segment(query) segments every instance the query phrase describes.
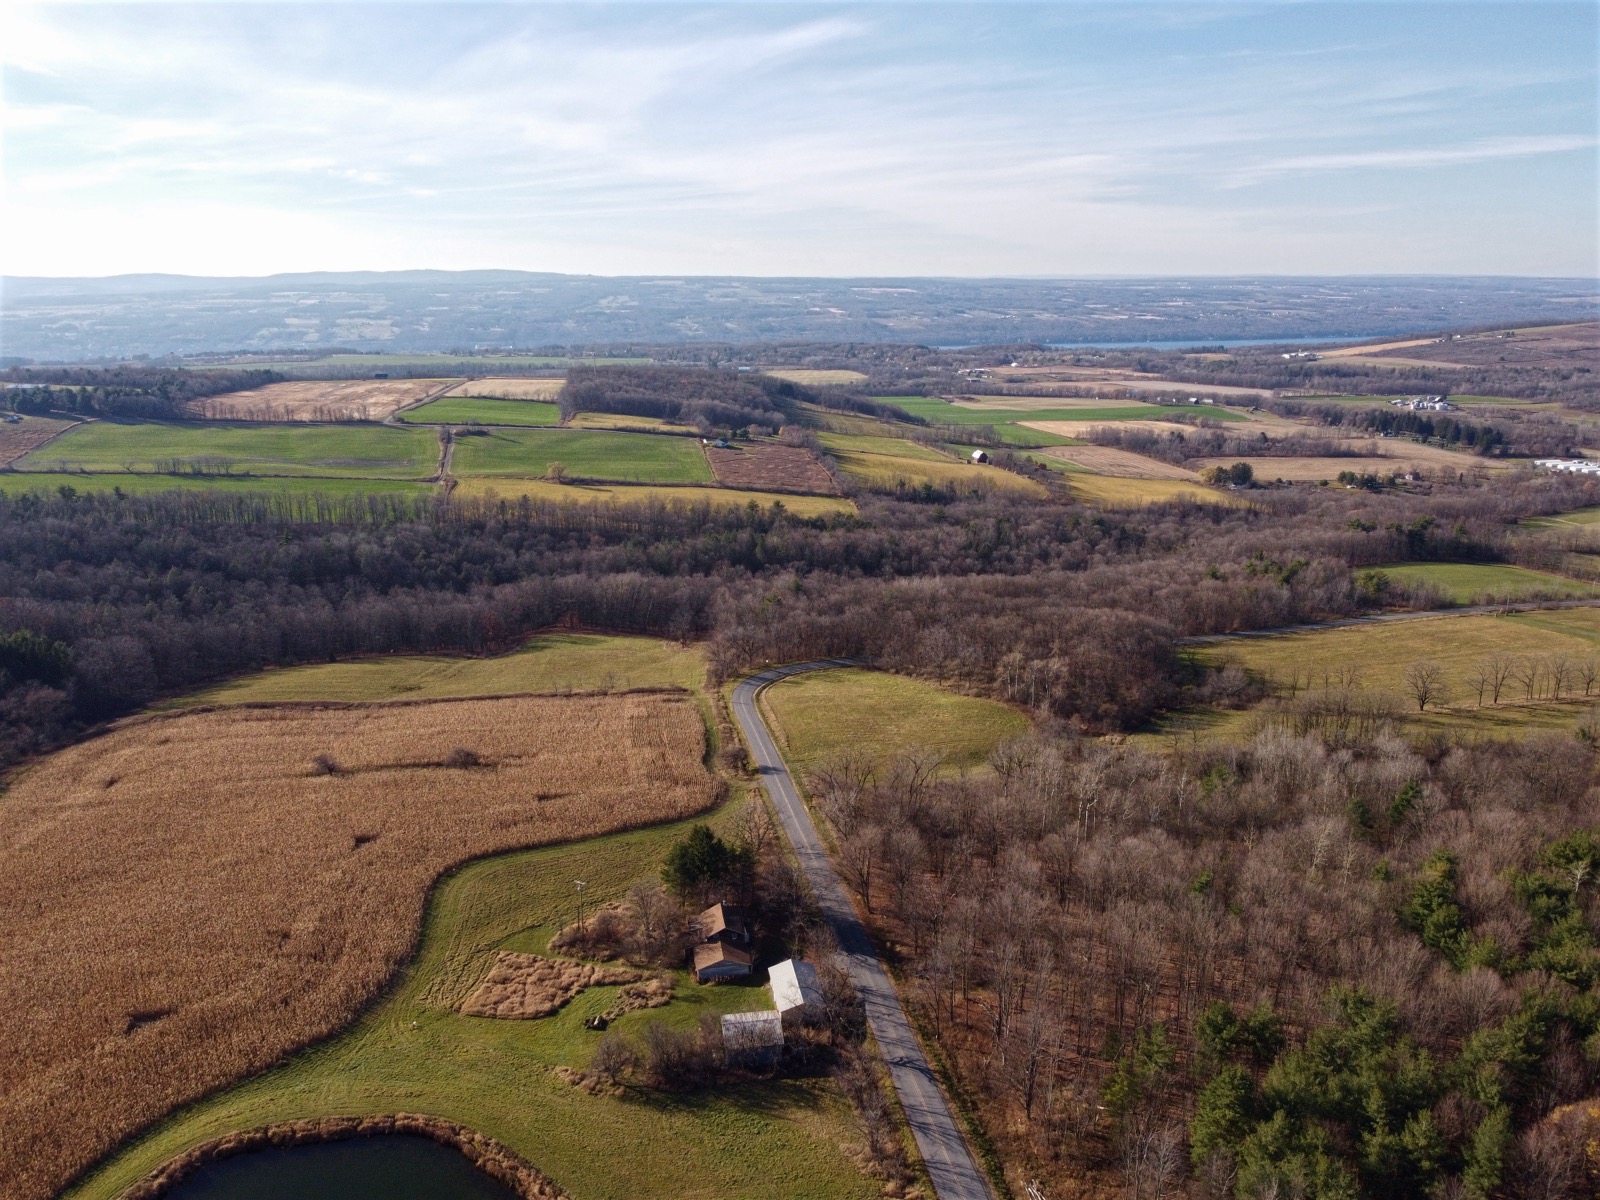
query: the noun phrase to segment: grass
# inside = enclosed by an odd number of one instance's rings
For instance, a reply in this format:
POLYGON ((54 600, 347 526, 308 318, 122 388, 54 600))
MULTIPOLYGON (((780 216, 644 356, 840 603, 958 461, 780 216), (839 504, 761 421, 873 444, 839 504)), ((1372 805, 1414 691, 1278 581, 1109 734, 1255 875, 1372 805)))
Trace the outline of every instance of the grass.
POLYGON ((460 476, 501 476, 537 479, 544 476, 553 462, 562 463, 570 477, 645 483, 712 483, 713 475, 698 442, 687 438, 642 434, 564 430, 495 431, 487 436, 462 438, 457 443, 451 469, 460 476))
POLYGON ((414 424, 468 424, 522 426, 554 426, 560 423, 560 405, 550 402, 451 396, 435 400, 400 414, 399 420, 414 424))
POLYGON ((432 431, 367 424, 345 425, 289 425, 96 420, 81 425, 20 460, 16 469, 30 471, 148 472, 198 470, 235 475, 415 479, 433 475, 438 459, 438 442, 432 431))
POLYGON ((1117 508, 1137 507, 1176 500, 1241 507, 1247 503, 1240 493, 1228 492, 1182 480, 1138 479, 1074 472, 1069 476, 1069 486, 1076 497, 1084 501, 1117 508))
POLYGON ((779 681, 764 692, 763 699, 788 762, 802 774, 847 752, 858 752, 881 762, 903 751, 932 752, 953 768, 980 766, 997 745, 1027 731, 1030 722, 1024 713, 1000 702, 960 695, 929 682, 882 672, 849 667, 807 673, 779 681))
POLYGON ((28 473, 0 472, 0 493, 13 496, 28 493, 54 496, 63 486, 79 493, 110 493, 118 490, 129 495, 144 495, 177 490, 201 492, 212 491, 229 493, 344 497, 360 495, 387 494, 427 495, 438 491, 434 484, 401 480, 290 476, 196 476, 149 474, 90 474, 42 472, 28 473))
POLYGON ((11 781, 5 800, 8 839, 0 843, 0 906, 31 917, 0 925, 0 994, 19 1052, 0 1057, 0 1087, 8 1136, 0 1145, 0 1171, 14 1200, 53 1194, 73 1173, 143 1126, 351 1022, 410 958, 430 888, 448 868, 484 855, 570 841, 689 816, 710 809, 716 793, 702 762, 706 736, 700 707, 684 693, 594 697, 441 700, 377 706, 228 708, 170 713, 128 723, 40 760, 11 781), (474 751, 479 761, 450 764, 457 747, 474 751), (319 755, 337 765, 318 772, 319 755))
POLYGON ((465 499, 488 499, 515 500, 521 497, 559 503, 641 503, 654 502, 685 505, 742 506, 753 503, 764 508, 778 503, 793 514, 801 518, 853 514, 857 511, 852 502, 840 497, 794 495, 712 487, 596 484, 559 484, 538 480, 469 477, 461 479, 453 495, 465 499))
POLYGON ((867 453, 850 450, 836 450, 831 452, 841 472, 868 486, 888 490, 902 483, 909 487, 919 487, 925 483, 935 487, 955 487, 959 489, 986 489, 1043 498, 1048 494, 1037 482, 996 467, 955 460, 945 457, 908 456, 867 453))
POLYGON ((224 683, 174 702, 174 706, 296 700, 369 701, 496 695, 530 692, 586 691, 678 686, 693 691, 704 686, 705 662, 697 650, 655 639, 612 635, 559 633, 539 635, 511 654, 482 658, 423 655, 380 657, 271 670, 224 683))
MULTIPOLYGON (((650 876, 687 826, 680 823, 477 861, 441 882, 430 902, 418 953, 385 999, 342 1034, 296 1056, 282 1067, 192 1106, 128 1147, 68 1195, 74 1200, 109 1200, 143 1173, 187 1147, 225 1132, 279 1120, 322 1115, 422 1111, 461 1121, 520 1152, 579 1200, 630 1200, 641 1196, 757 1200, 779 1195, 797 1200, 868 1200, 881 1190, 859 1174, 840 1148, 861 1140, 852 1116, 834 1089, 817 1080, 734 1086, 699 1095, 669 1097, 640 1092, 621 1097, 591 1096, 554 1078, 554 1066, 586 1067, 597 1039, 581 1022, 609 1006, 617 988, 590 988, 551 1018, 505 1021, 460 1016, 451 1008, 499 949, 542 952, 554 929, 573 920, 571 879, 583 877, 591 904, 618 897, 633 881, 650 876)), ((677 1000, 664 1009, 626 1014, 613 1027, 635 1035, 654 1018, 685 1028, 701 1015, 769 1006, 759 986, 700 987, 680 972, 677 1000)), ((712 823, 730 821, 738 806, 729 805, 712 823)))
POLYGON ((1456 604, 1487 603, 1536 597, 1578 597, 1596 595, 1595 586, 1554 574, 1503 564, 1435 563, 1408 563, 1387 565, 1371 568, 1403 583, 1427 582, 1435 585, 1456 604))
POLYGON ((776 368, 763 370, 766 375, 805 385, 849 385, 866 381, 868 376, 861 372, 844 369, 820 369, 776 368))
MULTIPOLYGON (((1011 409, 1000 407, 975 408, 951 403, 935 397, 878 397, 882 402, 896 405, 907 412, 938 424, 1001 425, 1037 421, 1097 421, 1157 419, 1174 410, 1171 406, 1155 405, 1133 400, 1108 402, 1098 407, 1078 407, 1011 409)), ((1247 417, 1218 405, 1202 409, 1185 407, 1180 411, 1223 421, 1245 421, 1247 417)), ((1004 397, 992 397, 998 406, 1004 397)))
POLYGON ((1572 527, 1585 527, 1600 524, 1600 506, 1595 506, 1573 510, 1548 516, 1525 519, 1519 522, 1520 527, 1527 529, 1546 529, 1572 527))
POLYGON ((497 355, 489 356, 457 356, 418 354, 334 354, 316 358, 263 361, 238 360, 209 364, 197 369, 234 369, 238 367, 310 372, 320 369, 350 369, 421 368, 443 375, 490 375, 496 371, 518 366, 562 368, 578 365, 644 365, 654 361, 647 358, 573 358, 558 356, 497 355))
POLYGON ((850 452, 891 456, 930 462, 944 463, 949 461, 949 456, 937 449, 908 439, 870 434, 824 432, 817 435, 824 449, 834 452, 850 452))
POLYGON ((566 425, 571 429, 594 429, 628 431, 655 431, 672 434, 693 435, 698 431, 694 427, 656 417, 596 412, 580 412, 573 415, 566 425))

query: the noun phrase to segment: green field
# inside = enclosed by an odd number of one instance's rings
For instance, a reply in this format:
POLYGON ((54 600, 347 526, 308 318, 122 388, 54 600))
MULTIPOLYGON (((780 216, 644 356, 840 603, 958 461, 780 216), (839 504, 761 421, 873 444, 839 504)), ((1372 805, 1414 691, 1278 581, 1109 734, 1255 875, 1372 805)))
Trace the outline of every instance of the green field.
MULTIPOLYGON (((633 1090, 621 1097, 589 1094, 554 1077, 553 1067, 586 1067, 598 1039, 581 1022, 611 1005, 615 987, 591 988, 551 1017, 524 1021, 463 1017, 453 1010, 499 949, 541 952, 554 930, 574 920, 572 879, 583 878, 589 905, 618 897, 635 881, 652 876, 690 821, 576 843, 479 860, 442 881, 431 899, 418 953, 388 995, 346 1031, 291 1058, 286 1064, 187 1108, 120 1152, 67 1194, 75 1200, 110 1200, 143 1174, 200 1140, 267 1123, 315 1116, 423 1112, 458 1121, 500 1141, 526 1157, 579 1200, 634 1200, 649 1195, 704 1200, 865 1200, 883 1193, 847 1159, 844 1149, 862 1140, 844 1099, 823 1079, 734 1085, 684 1096, 633 1090)), ((701 1014, 771 1007, 766 990, 757 984, 701 987, 679 971, 677 1000, 663 1009, 625 1014, 613 1027, 636 1036, 652 1019, 692 1028, 701 1014)), ((713 823, 731 821, 740 802, 725 807, 713 823)))
POLYGON ((365 658, 343 662, 276 669, 230 681, 176 701, 173 706, 295 700, 370 701, 640 688, 678 686, 694 692, 704 687, 705 663, 698 650, 650 638, 591 634, 549 634, 537 636, 514 653, 485 658, 421 655, 365 658))
POLYGON ((410 424, 468 424, 518 426, 557 426, 560 422, 560 407, 554 402, 509 400, 468 397, 444 397, 400 413, 399 419, 410 424))
POLYGON ((960 695, 929 682, 878 671, 844 668, 801 674, 774 684, 763 693, 763 703, 788 762, 801 774, 847 752, 858 752, 880 762, 905 751, 933 753, 954 769, 980 765, 1000 742, 1026 733, 1031 723, 1022 711, 996 701, 960 695))
POLYGON ((20 471, 49 471, 203 473, 214 475, 421 479, 434 475, 438 459, 438 441, 432 430, 398 428, 374 424, 330 425, 120 421, 100 420, 80 425, 14 464, 20 471))
POLYGON ((486 436, 459 438, 456 444, 451 471, 462 478, 502 476, 535 479, 545 476, 552 462, 561 462, 569 476, 624 482, 657 483, 712 483, 714 476, 696 439, 670 436, 558 429, 518 431, 498 430, 486 436))
POLYGON ((1521 528, 1536 530, 1594 526, 1600 523, 1600 507, 1588 507, 1548 516, 1524 519, 1518 523, 1521 528))
POLYGON ((17 495, 28 493, 53 496, 66 487, 79 494, 121 492, 127 495, 144 495, 173 491, 216 492, 244 494, 346 497, 376 494, 426 496, 439 491, 433 484, 400 480, 293 476, 260 476, 242 477, 145 474, 12 473, 0 471, 0 494, 17 495))
POLYGON ((1504 564, 1429 563, 1406 563, 1369 568, 1403 583, 1433 583, 1455 604, 1489 603, 1532 598, 1566 598, 1596 595, 1598 590, 1594 586, 1557 575, 1504 564))

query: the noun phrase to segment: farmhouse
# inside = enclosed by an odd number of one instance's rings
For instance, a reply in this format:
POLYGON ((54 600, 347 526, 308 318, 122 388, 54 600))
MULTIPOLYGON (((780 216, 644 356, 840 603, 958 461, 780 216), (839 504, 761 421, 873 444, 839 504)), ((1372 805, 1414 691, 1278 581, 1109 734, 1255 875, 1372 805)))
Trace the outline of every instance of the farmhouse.
POLYGON ((721 1019, 721 1031, 724 1047, 729 1059, 744 1064, 771 1062, 778 1057, 784 1044, 784 1036, 780 1013, 768 1011, 757 1011, 726 1014, 721 1019))
POLYGON ((769 971, 769 982, 775 1006, 780 1014, 799 1008, 814 1010, 820 1008, 823 999, 817 972, 813 965, 804 961, 791 959, 774 965, 769 971))
POLYGON ((718 942, 739 947, 747 946, 750 940, 748 929, 743 913, 738 908, 720 902, 704 910, 697 919, 702 941, 709 943, 718 942))
POLYGON ((701 984, 746 977, 751 973, 753 960, 749 953, 722 942, 711 942, 696 946, 694 953, 694 975, 701 984))

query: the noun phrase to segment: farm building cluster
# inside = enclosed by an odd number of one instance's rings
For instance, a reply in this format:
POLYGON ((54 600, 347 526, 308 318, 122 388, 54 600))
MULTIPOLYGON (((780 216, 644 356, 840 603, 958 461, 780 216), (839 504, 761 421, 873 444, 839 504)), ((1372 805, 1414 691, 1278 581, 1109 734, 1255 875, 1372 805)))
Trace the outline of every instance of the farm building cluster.
MULTIPOLYGON (((792 1012, 803 1020, 821 1012, 822 994, 817 971, 811 963, 789 958, 772 966, 768 973, 773 1009, 725 1014, 721 1019, 721 1032, 725 1049, 730 1058, 752 1066, 776 1059, 785 1044, 784 1016, 792 1012)), ((702 939, 693 956, 695 978, 702 984, 749 977, 753 968, 751 937, 743 914, 736 907, 718 902, 699 915, 698 928, 702 939)))
POLYGON ((1534 465, 1540 469, 1564 473, 1600 476, 1600 461, 1584 459, 1550 458, 1534 459, 1534 465))
POLYGON ((1411 396, 1392 398, 1389 403, 1395 407, 1411 411, 1456 411, 1460 407, 1451 403, 1444 396, 1411 396))

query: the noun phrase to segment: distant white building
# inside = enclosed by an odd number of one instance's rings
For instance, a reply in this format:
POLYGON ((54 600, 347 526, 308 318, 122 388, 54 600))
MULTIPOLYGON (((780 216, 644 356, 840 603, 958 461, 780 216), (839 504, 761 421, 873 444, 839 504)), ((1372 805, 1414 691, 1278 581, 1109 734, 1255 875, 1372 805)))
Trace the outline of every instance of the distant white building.
POLYGON ((796 1008, 809 1007, 813 1009, 820 1008, 823 999, 818 974, 814 965, 805 961, 790 959, 774 965, 769 971, 769 982, 775 1006, 780 1014, 796 1008))
POLYGON ((1600 476, 1600 461, 1584 459, 1545 458, 1534 460, 1534 465, 1538 468, 1563 473, 1600 476))
POLYGON ((989 457, 985 451, 979 449, 971 452, 970 459, 971 463, 981 464, 989 462, 989 457))

